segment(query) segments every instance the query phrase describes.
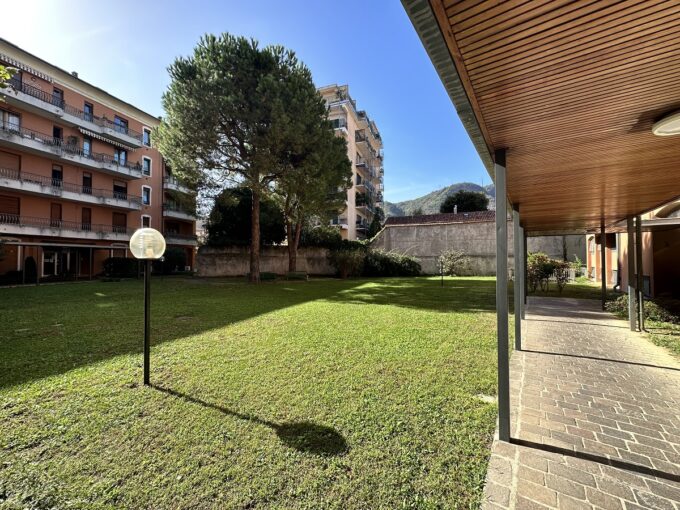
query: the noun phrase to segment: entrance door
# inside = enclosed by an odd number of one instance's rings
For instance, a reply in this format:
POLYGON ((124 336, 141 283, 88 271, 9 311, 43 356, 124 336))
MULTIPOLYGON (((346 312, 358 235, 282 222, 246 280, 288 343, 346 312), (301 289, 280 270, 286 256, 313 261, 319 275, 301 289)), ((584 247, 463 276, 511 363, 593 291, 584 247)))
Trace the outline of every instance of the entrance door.
POLYGON ((125 233, 127 229, 127 215, 122 213, 113 213, 112 220, 112 227, 113 232, 121 233, 125 233))
POLYGON ((62 208, 61 204, 55 203, 51 203, 51 210, 50 223, 51 227, 57 228, 61 228, 62 218, 62 208))
POLYGON ((63 182, 63 169, 61 165, 52 165, 52 187, 61 187, 63 182))
POLYGON ((90 231, 91 229, 91 209, 89 208, 82 208, 82 214, 81 221, 82 225, 82 230, 86 231, 90 231))
POLYGON ((82 178, 82 190, 84 194, 92 194, 92 174, 90 173, 84 172, 82 178))
POLYGON ((58 255, 56 251, 48 250, 43 251, 43 267, 42 276, 52 276, 57 275, 58 263, 58 255))

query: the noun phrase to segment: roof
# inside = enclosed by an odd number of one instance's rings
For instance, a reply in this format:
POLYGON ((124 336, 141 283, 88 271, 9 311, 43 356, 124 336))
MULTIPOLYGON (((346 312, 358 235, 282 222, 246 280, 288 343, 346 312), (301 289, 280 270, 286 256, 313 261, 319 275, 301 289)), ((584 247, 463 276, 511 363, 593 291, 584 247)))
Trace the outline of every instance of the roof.
POLYGON ((677 163, 680 158, 679 138, 653 136, 652 124, 680 107, 677 84, 680 80, 680 41, 677 37, 680 14, 676 3, 653 0, 642 2, 499 2, 495 0, 456 1, 448 0, 401 0, 478 153, 494 179, 493 153, 504 149, 507 166, 507 196, 512 206, 518 207, 522 223, 528 233, 585 231, 613 225, 629 216, 641 214, 680 196, 680 181, 677 177, 677 163))
POLYGON ((475 211, 477 212, 457 213, 444 213, 424 215, 393 217, 386 218, 385 226, 410 225, 416 224, 420 225, 435 224, 473 223, 487 222, 491 222, 495 221, 495 211, 475 211))

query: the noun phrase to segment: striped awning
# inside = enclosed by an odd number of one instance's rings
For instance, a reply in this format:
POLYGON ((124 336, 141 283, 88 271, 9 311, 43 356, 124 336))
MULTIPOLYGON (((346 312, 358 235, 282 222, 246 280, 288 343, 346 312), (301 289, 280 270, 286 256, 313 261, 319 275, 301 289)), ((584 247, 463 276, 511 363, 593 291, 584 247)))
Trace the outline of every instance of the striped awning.
POLYGON ((0 53, 0 60, 8 64, 12 67, 19 69, 42 79, 50 83, 54 82, 52 77, 33 68, 3 53, 0 53))
POLYGON ((118 141, 105 137, 102 135, 83 128, 79 127, 79 131, 86 136, 94 138, 130 151, 135 151, 136 148, 118 141))

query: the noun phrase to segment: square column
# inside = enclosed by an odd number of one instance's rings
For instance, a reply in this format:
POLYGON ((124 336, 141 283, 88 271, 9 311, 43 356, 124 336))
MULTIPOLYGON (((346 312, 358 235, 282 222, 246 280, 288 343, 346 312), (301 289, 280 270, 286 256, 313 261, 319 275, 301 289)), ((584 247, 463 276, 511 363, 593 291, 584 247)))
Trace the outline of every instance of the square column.
POLYGON ((523 276, 523 236, 520 221, 519 207, 515 206, 513 210, 513 233, 514 255, 514 283, 513 287, 514 299, 515 335, 515 350, 522 350, 522 312, 524 299, 522 286, 523 276))
POLYGON ((629 323, 631 332, 636 330, 636 297, 634 279, 635 281, 635 247, 634 238, 635 234, 634 229, 634 221, 633 217, 627 217, 627 262, 628 298, 629 302, 628 305, 629 323))
POLYGON ((508 336, 508 297, 507 293, 508 279, 507 204, 506 175, 506 166, 505 149, 495 151, 495 159, 496 211, 495 215, 496 237, 496 295, 497 329, 498 381, 499 431, 499 440, 508 442, 510 438, 510 404, 508 336))

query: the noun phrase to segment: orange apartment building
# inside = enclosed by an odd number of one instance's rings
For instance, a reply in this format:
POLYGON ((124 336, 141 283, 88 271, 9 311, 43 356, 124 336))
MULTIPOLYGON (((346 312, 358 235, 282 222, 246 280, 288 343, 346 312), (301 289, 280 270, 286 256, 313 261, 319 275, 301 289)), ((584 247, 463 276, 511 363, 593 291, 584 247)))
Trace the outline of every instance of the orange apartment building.
POLYGON ((157 150, 151 146, 152 129, 159 124, 159 119, 78 78, 77 72, 69 73, 0 38, 0 63, 18 70, 0 96, 0 181, 0 275, 13 271, 23 271, 29 257, 36 263, 38 276, 43 279, 90 277, 101 273, 104 259, 111 256, 131 256, 127 247, 130 236, 138 227, 149 226, 164 233, 168 246, 176 246, 186 251, 188 267, 193 267, 196 242, 195 229, 195 196, 175 178, 157 150))

